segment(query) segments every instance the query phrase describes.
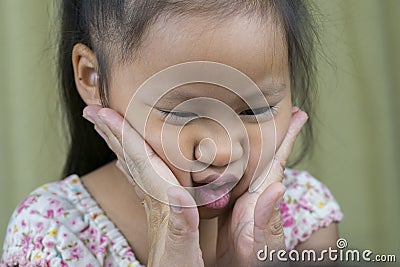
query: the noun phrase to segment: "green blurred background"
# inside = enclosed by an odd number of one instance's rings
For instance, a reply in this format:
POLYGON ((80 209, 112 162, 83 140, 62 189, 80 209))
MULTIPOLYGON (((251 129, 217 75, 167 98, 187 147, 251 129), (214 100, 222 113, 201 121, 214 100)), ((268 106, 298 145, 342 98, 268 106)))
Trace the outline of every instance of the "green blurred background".
MULTIPOLYGON (((340 204, 345 216, 340 226, 341 236, 347 239, 350 248, 370 249, 375 253, 397 254, 400 258, 400 193, 400 42, 400 0, 321 0, 315 1, 321 12, 317 19, 322 23, 321 40, 325 55, 319 59, 319 100, 315 124, 317 129, 316 149, 312 158, 301 164, 298 168, 306 169, 328 186, 340 204)), ((55 37, 57 33, 54 3, 50 0, 1 0, 0 5, 0 206, 0 244, 3 240, 8 220, 14 208, 31 191, 43 183, 58 179, 66 153, 63 136, 65 131, 60 122, 60 113, 55 73, 54 57, 55 37)))

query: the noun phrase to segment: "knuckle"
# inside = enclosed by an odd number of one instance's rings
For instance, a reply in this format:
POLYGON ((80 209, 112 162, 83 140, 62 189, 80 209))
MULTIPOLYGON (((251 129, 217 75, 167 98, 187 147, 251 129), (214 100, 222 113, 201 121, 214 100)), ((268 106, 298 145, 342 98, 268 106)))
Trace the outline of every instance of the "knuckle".
POLYGON ((235 236, 237 240, 235 240, 239 247, 241 246, 244 248, 251 246, 252 243, 254 239, 253 229, 254 225, 254 223, 250 222, 243 222, 238 225, 238 226, 234 231, 233 236, 235 236))
POLYGON ((296 138, 297 134, 298 136, 299 131, 298 127, 289 127, 288 132, 287 130, 287 135, 291 137, 292 138, 296 138))
POLYGON ((186 226, 184 224, 177 220, 171 219, 173 220, 169 220, 168 226, 169 232, 169 238, 173 241, 181 241, 186 239, 187 238, 188 230, 186 226))
POLYGON ((147 168, 148 167, 148 163, 147 159, 140 157, 136 157, 138 158, 132 159, 133 167, 133 168, 137 173, 141 174, 144 173, 144 172, 147 168))
POLYGON ((274 216, 270 221, 269 223, 269 227, 271 235, 276 236, 283 236, 284 234, 282 219, 281 218, 279 213, 278 216, 274 216))
POLYGON ((276 156, 274 157, 274 161, 277 163, 275 164, 278 169, 279 169, 279 173, 280 173, 284 174, 283 173, 286 167, 287 161, 288 160, 282 159, 280 157, 276 156))
POLYGON ((146 155, 150 158, 156 157, 156 154, 153 149, 152 149, 147 145, 145 145, 144 150, 145 148, 146 155))
MULTIPOLYGON (((296 123, 291 125, 291 127, 289 127, 288 132, 288 134, 292 137, 290 138, 296 139, 297 137, 301 131, 303 127, 305 122, 306 122, 306 119, 303 123, 299 123, 299 122, 296 123)), ((308 119, 308 116, 307 117, 308 119)))
POLYGON ((118 142, 121 144, 123 143, 122 140, 123 142, 123 138, 122 136, 123 132, 122 131, 124 130, 120 129, 117 129, 114 131, 113 132, 118 142))

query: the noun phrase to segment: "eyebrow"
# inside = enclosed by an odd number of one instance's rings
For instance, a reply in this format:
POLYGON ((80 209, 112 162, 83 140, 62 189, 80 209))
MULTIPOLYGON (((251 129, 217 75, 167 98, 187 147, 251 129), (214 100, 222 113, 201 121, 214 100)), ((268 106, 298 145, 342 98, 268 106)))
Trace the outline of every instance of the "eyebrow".
POLYGON ((258 86, 260 88, 264 95, 271 97, 280 96, 280 95, 284 89, 285 90, 287 86, 285 83, 281 83, 269 82, 264 85, 258 86))
MULTIPOLYGON (((283 92, 286 88, 286 83, 267 82, 269 83, 262 84, 257 86, 265 97, 273 101, 280 99, 283 94, 283 92)), ((202 95, 196 95, 190 92, 186 91, 182 91, 178 93, 168 93, 162 97, 159 101, 159 103, 167 104, 172 105, 178 103, 176 102, 181 102, 189 100, 196 97, 200 97, 202 95)), ((245 99, 255 98, 259 97, 259 92, 255 93, 251 93, 246 95, 240 94, 239 96, 245 99)))
POLYGON ((174 93, 168 93, 163 96, 159 99, 158 103, 168 104, 169 105, 173 105, 177 103, 178 102, 183 102, 193 98, 194 96, 193 94, 186 91, 182 91, 184 92, 174 93))

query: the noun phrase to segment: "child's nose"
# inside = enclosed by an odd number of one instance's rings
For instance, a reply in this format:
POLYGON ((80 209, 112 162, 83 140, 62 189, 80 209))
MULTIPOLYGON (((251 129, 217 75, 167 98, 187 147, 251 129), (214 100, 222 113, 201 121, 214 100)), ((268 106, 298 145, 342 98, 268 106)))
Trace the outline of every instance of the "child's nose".
POLYGON ((196 160, 206 164, 221 167, 225 166, 238 160, 242 158, 244 153, 243 146, 239 137, 229 136, 226 132, 222 131, 213 131, 213 134, 207 136, 202 139, 195 148, 194 154, 196 160))

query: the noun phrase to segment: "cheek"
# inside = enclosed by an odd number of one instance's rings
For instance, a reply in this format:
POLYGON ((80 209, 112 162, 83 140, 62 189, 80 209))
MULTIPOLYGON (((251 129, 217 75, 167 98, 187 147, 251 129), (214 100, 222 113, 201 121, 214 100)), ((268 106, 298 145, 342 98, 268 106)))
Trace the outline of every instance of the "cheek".
POLYGON ((182 186, 192 186, 190 175, 190 161, 194 159, 192 157, 193 153, 193 141, 189 138, 191 135, 189 130, 184 127, 181 131, 176 127, 169 127, 164 123, 155 115, 151 115, 146 125, 146 142, 151 146, 155 153, 159 156, 172 172, 182 186))
POLYGON ((248 131, 250 143, 250 152, 248 165, 246 170, 245 181, 248 185, 254 177, 258 177, 265 169, 269 167, 275 153, 275 148, 278 149, 284 138, 288 129, 291 117, 291 103, 289 97, 289 101, 284 101, 278 113, 274 118, 274 122, 272 121, 261 124, 262 132, 256 127, 248 128, 248 131))
POLYGON ((275 117, 276 130, 277 144, 277 148, 278 150, 285 137, 287 132, 290 125, 291 117, 292 116, 291 111, 292 107, 291 103, 290 98, 289 99, 285 101, 284 105, 281 112, 275 117))
POLYGON ((255 178, 253 177, 258 177, 261 173, 267 166, 271 160, 274 154, 275 144, 276 139, 274 125, 273 121, 269 121, 260 125, 261 131, 258 126, 252 126, 247 128, 249 137, 250 152, 248 164, 245 174, 245 180, 246 186, 255 178))

